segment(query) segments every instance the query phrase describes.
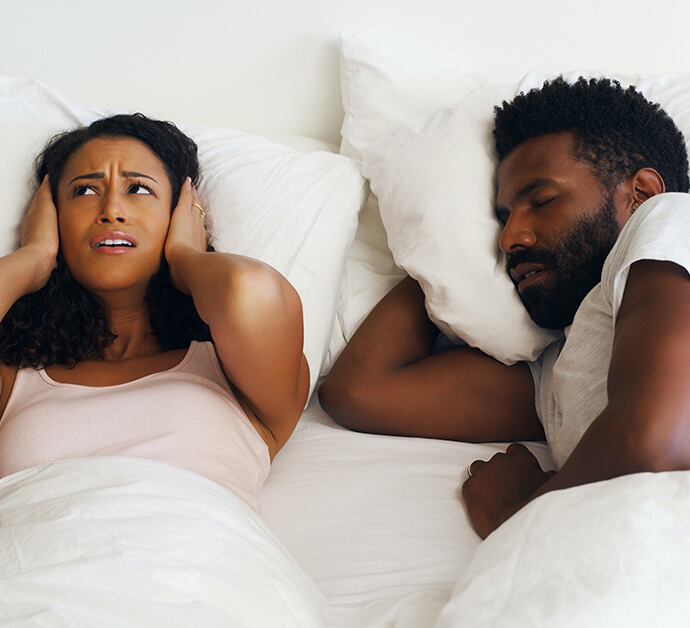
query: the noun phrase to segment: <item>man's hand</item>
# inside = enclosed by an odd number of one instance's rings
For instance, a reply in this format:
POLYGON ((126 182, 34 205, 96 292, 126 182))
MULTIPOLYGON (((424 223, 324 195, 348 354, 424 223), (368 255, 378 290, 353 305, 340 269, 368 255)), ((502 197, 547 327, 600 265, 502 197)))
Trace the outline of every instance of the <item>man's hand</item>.
POLYGON ((488 462, 478 460, 473 462, 468 469, 470 476, 463 485, 462 492, 470 520, 475 529, 481 537, 485 538, 524 505, 532 496, 550 477, 553 473, 545 473, 532 453, 522 444, 511 444, 504 453, 495 454, 488 462))

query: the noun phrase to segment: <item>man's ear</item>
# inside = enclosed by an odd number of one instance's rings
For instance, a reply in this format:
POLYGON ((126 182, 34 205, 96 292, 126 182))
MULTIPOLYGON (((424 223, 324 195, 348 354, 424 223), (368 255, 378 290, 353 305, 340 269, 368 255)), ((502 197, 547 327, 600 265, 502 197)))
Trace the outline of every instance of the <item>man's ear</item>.
POLYGON ((654 196, 665 192, 665 184, 663 179, 659 173, 653 168, 647 167, 639 170, 630 178, 631 202, 631 206, 630 213, 634 212, 636 208, 645 201, 654 196))

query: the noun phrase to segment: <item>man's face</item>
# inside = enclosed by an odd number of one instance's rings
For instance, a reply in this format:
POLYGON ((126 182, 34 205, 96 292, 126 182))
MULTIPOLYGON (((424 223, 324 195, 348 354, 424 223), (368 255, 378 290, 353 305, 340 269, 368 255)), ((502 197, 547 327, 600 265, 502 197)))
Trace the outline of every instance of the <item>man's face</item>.
POLYGON ((616 240, 625 221, 623 204, 617 207, 615 191, 603 192, 599 181, 588 166, 572 157, 573 139, 572 133, 562 132, 529 139, 513 149, 501 162, 497 175, 496 215, 504 225, 500 240, 501 249, 507 255, 507 269, 530 316, 539 326, 552 329, 561 329, 571 324, 576 311, 586 295, 600 280, 604 261, 616 240))

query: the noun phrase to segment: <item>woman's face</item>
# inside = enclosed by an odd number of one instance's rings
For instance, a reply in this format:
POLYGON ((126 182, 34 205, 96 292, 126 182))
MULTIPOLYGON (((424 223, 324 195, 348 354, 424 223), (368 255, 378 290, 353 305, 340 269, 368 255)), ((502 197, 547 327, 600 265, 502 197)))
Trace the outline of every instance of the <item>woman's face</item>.
POLYGON ((72 155, 66 165, 58 185, 57 202, 61 249, 65 260, 76 280, 86 288, 106 298, 109 293, 138 288, 144 294, 150 278, 159 268, 171 215, 172 188, 162 162, 148 146, 133 138, 100 137, 90 140, 72 155))

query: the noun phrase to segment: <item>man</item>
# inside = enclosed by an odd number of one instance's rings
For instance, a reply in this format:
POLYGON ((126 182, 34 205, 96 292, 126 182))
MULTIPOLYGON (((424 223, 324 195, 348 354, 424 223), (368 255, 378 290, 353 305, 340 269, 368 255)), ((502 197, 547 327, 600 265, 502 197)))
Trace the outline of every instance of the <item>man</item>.
POLYGON ((540 326, 565 330, 566 339, 548 348, 536 364, 505 366, 478 351, 463 346, 435 354, 432 349, 437 332, 425 315, 422 292, 414 281, 406 277, 378 305, 356 333, 319 392, 323 406, 335 419, 352 429, 473 441, 524 440, 542 438, 542 424, 559 470, 555 474, 542 472, 535 458, 522 445, 511 445, 505 453, 472 464, 463 491, 471 521, 483 538, 526 503, 545 492, 636 472, 690 468, 690 282, 690 244, 690 196, 663 192, 688 192, 688 161, 682 135, 667 114, 634 91, 607 80, 581 80, 571 85, 558 78, 496 110, 494 135, 498 157, 496 215, 504 226, 499 244, 506 255, 508 271, 529 314, 540 326))

